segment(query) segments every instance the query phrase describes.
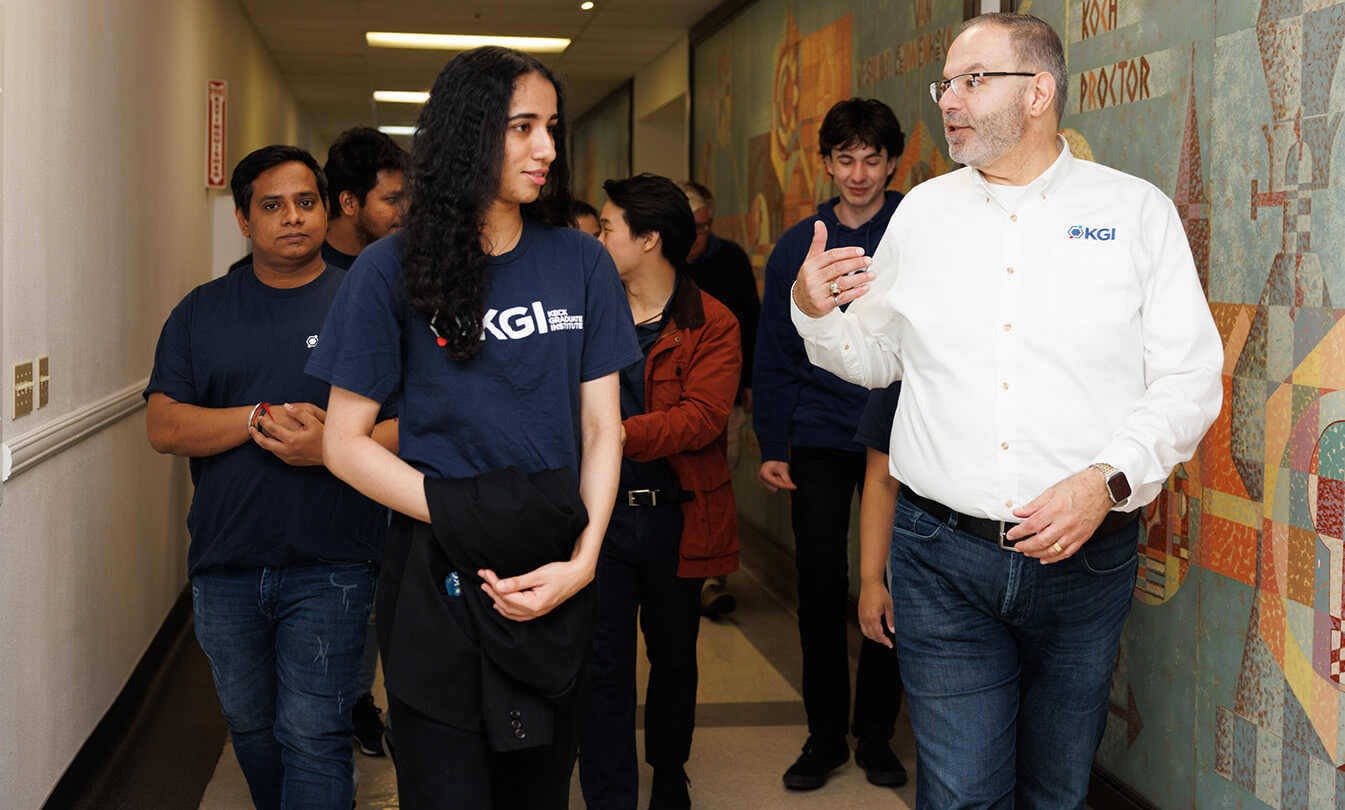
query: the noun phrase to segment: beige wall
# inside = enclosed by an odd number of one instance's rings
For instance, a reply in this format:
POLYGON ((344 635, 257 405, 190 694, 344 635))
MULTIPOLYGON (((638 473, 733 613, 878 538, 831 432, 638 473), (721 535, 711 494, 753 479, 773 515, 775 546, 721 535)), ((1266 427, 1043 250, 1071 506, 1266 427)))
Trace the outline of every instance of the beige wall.
MULTIPOLYGON (((205 85, 209 78, 229 81, 228 166, 253 148, 279 140, 313 147, 299 110, 236 1, 226 0, 9 0, 4 3, 2 130, 3 262, 0 266, 0 349, 5 443, 13 446, 104 398, 136 385, 148 375, 158 331, 172 306, 192 287, 210 277, 212 200, 224 194, 203 189, 205 85), (11 366, 42 355, 51 360, 51 403, 45 408, 11 422, 11 366)), ((0 495, 0 713, 5 731, 0 740, 0 804, 21 809, 39 806, 124 684, 185 583, 185 513, 190 491, 185 462, 154 455, 144 439, 143 409, 9 479, 0 495)))
POLYGON ((689 44, 685 37, 636 74, 633 80, 633 109, 632 160, 634 173, 651 172, 679 181, 689 178, 688 151, 689 131, 689 44))

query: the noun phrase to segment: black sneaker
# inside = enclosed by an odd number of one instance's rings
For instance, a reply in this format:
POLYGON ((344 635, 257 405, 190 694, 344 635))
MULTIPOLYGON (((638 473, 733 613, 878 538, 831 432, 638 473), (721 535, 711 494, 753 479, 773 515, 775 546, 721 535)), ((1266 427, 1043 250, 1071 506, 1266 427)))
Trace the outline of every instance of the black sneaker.
POLYGON ((865 771, 867 779, 871 784, 890 787, 898 787, 906 784, 908 777, 906 770, 891 749, 888 740, 876 737, 868 737, 859 739, 855 752, 855 763, 865 771))
POLYGON ((382 741, 384 733, 384 725, 381 719, 381 711, 375 704, 372 694, 366 694, 359 697, 353 709, 353 738, 359 749, 365 756, 380 757, 384 756, 382 741))
POLYGON ((675 768, 655 768, 653 775, 649 810, 688 810, 691 806, 688 788, 689 780, 683 767, 679 766, 675 768))
POLYGON ((810 736, 805 744, 799 757, 783 775, 783 782, 786 788, 797 790, 813 790, 823 786, 831 772, 843 765, 849 760, 850 751, 844 737, 830 738, 810 736))

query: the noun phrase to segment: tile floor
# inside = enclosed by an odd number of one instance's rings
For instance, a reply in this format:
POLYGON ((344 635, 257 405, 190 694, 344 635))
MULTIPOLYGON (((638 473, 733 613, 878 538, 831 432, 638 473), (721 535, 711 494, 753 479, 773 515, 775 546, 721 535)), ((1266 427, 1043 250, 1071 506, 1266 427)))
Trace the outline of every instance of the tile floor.
MULTIPOLYGON (((910 808, 914 802, 914 741, 903 711, 893 748, 912 774, 907 786, 896 790, 871 786, 853 762, 838 770, 821 790, 797 793, 785 790, 779 780, 807 737, 799 686, 797 633, 791 613, 746 575, 739 573, 730 578, 730 588, 739 599, 739 610, 720 620, 702 620, 698 656, 700 675, 697 726, 688 770, 693 806, 703 810, 765 808, 910 808)), ((201 810, 244 810, 250 806, 244 780, 227 742, 200 805, 201 810)), ((390 761, 355 754, 361 776, 357 800, 358 808, 397 808, 395 777, 390 761)), ((642 764, 640 808, 647 806, 650 770, 642 764)), ((583 808, 577 775, 572 786, 571 807, 583 808)), ((647 665, 641 655, 640 680, 642 692, 647 675, 647 665)), ((379 682, 377 702, 385 706, 379 682)), ((641 752, 643 731, 636 731, 641 752)), ((850 649, 858 650, 856 633, 850 649)))

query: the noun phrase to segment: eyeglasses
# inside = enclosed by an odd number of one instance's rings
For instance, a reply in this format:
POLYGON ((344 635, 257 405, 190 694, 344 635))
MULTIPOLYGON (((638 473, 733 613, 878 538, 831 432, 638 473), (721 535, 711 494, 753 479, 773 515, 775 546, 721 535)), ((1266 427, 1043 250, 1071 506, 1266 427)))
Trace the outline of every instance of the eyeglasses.
POLYGON ((1038 73, 1018 72, 978 72, 957 75, 949 79, 934 81, 929 84, 930 93, 935 103, 939 103, 944 94, 951 89, 957 97, 965 99, 972 97, 978 92, 985 78, 990 77, 1015 76, 1028 77, 1036 76, 1038 73))

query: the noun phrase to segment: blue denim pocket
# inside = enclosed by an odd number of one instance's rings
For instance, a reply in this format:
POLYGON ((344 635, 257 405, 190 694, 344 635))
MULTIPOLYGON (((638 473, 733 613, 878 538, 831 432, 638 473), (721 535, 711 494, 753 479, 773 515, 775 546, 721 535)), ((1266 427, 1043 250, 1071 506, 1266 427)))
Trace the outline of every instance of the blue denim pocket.
POLYGON ((1101 576, 1114 574, 1135 563, 1138 556, 1137 546, 1138 540, 1138 521, 1134 521, 1127 526, 1109 535, 1095 536, 1084 545, 1079 555, 1082 560, 1083 569, 1086 573, 1101 576))
POLYGON ((945 524, 921 510, 899 498, 897 502, 894 517, 894 532, 899 532, 911 539, 923 542, 933 541, 937 538, 945 524))

